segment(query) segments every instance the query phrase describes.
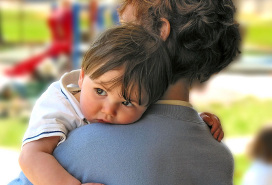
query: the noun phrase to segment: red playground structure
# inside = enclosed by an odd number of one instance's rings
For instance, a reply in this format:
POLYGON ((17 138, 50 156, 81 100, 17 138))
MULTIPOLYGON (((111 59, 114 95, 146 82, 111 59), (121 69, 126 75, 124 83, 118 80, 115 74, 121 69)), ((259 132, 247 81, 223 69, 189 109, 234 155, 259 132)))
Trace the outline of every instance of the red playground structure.
POLYGON ((51 33, 51 37, 52 41, 49 47, 43 52, 37 55, 19 62, 14 66, 12 68, 5 71, 6 75, 11 76, 19 76, 31 73, 33 73, 36 68, 45 58, 50 57, 58 57, 60 54, 71 55, 73 43, 73 27, 72 23, 73 23, 72 19, 73 19, 71 4, 67 2, 62 4, 62 6, 58 8, 53 8, 50 16, 48 19, 48 25, 50 29, 51 33))

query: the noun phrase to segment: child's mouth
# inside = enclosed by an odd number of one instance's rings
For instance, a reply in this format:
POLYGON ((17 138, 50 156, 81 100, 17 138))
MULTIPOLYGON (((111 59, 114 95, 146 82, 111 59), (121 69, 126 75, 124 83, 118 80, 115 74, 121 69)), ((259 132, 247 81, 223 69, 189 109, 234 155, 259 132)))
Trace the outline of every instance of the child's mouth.
POLYGON ((100 119, 95 120, 99 123, 109 123, 107 121, 100 119))

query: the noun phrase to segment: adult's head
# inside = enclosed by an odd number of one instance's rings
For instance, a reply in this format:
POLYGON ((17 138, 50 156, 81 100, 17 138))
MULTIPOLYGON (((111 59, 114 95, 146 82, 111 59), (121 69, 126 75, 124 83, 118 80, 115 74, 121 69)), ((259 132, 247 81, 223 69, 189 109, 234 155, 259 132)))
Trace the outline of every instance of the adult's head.
POLYGON ((90 121, 97 122, 98 119, 107 122, 122 124, 126 124, 137 121, 149 105, 157 101, 163 95, 169 84, 171 77, 171 65, 165 44, 157 35, 150 33, 138 25, 132 25, 127 24, 115 27, 104 32, 92 45, 84 56, 79 80, 79 84, 81 91, 79 98, 81 109, 85 117, 90 121))
POLYGON ((235 8, 231 0, 144 0, 124 0, 120 10, 120 16, 123 21, 133 21, 144 26, 146 29, 150 30, 159 35, 166 43, 170 53, 173 69, 173 78, 171 84, 182 78, 187 79, 189 83, 198 80, 201 82, 206 81, 211 75, 220 71, 230 63, 239 52, 239 48, 240 36, 238 26, 234 19, 235 8))

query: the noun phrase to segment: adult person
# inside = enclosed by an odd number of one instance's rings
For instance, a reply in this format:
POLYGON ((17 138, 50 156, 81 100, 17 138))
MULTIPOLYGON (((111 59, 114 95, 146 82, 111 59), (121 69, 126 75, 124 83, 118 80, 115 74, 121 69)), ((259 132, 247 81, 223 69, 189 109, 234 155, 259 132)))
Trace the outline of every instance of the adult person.
POLYGON ((238 47, 240 38, 237 24, 233 20, 235 9, 231 0, 222 0, 218 1, 206 0, 199 1, 195 0, 147 0, 143 1, 137 0, 125 0, 120 12, 122 21, 127 22, 134 22, 142 25, 161 36, 168 46, 173 67, 173 78, 170 85, 164 95, 158 103, 150 107, 139 121, 130 125, 120 125, 92 124, 81 127, 72 132, 64 143, 56 148, 54 155, 66 170, 82 182, 94 182, 112 185, 132 185, 147 184, 152 185, 165 184, 178 185, 182 184, 221 185, 233 184, 233 157, 225 145, 216 141, 211 135, 209 129, 189 102, 189 96, 191 84, 196 81, 205 81, 213 74, 218 72, 228 65, 238 53, 238 47))
POLYGON ((123 184, 128 185, 150 184, 155 185, 162 184, 181 185, 179 184, 222 185, 233 184, 233 157, 225 145, 214 140, 211 136, 208 128, 189 103, 189 92, 191 85, 194 81, 204 81, 227 66, 239 52, 240 36, 238 26, 234 19, 235 8, 231 0, 204 0, 200 1, 196 0, 148 0, 144 1, 136 0, 125 0, 120 10, 121 20, 125 22, 132 22, 143 25, 148 29, 160 35, 167 45, 170 52, 174 78, 166 93, 156 105, 151 106, 140 120, 134 124, 125 126, 96 124, 84 126, 71 133, 66 142, 55 150, 55 156, 64 167, 78 179, 84 182, 96 182, 111 185, 123 184))

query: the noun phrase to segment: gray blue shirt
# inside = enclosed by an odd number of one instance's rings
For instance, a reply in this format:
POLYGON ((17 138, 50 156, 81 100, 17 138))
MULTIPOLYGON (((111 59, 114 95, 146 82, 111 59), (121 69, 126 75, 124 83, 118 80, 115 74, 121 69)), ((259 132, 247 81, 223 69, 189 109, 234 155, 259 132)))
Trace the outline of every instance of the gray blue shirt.
POLYGON ((92 124, 81 127, 71 132, 66 142, 62 144, 55 150, 54 155, 65 168, 73 175, 84 183, 89 182, 94 182, 103 183, 107 185, 213 185, 233 185, 233 175, 234 163, 232 155, 227 147, 213 138, 208 127, 199 116, 197 112, 192 108, 184 106, 174 105, 156 104, 149 108, 142 118, 136 123, 129 125, 92 124))
MULTIPOLYGON (((139 121, 133 124, 127 125, 116 125, 97 123, 83 126, 74 130, 68 135, 67 140, 58 146, 54 151, 54 155, 64 168, 83 183, 92 182, 103 183, 107 185, 214 185, 233 185, 233 179, 234 161, 232 155, 227 147, 213 138, 208 127, 193 108, 180 105, 155 104, 151 106, 139 121)), ((29 184, 22 173, 21 177, 13 181, 10 185, 23 184, 29 184)))

